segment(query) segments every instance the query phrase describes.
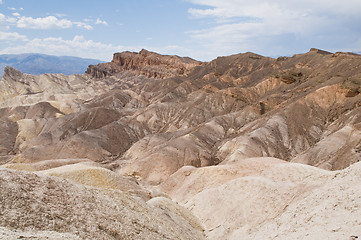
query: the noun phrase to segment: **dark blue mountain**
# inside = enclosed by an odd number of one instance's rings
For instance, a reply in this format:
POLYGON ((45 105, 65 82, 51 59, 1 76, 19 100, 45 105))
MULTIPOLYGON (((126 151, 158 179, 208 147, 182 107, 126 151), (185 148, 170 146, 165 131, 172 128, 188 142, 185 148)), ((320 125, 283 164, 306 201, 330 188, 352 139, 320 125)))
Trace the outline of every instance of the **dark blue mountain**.
POLYGON ((6 66, 10 66, 15 68, 24 73, 38 75, 46 73, 62 73, 67 75, 74 74, 80 74, 84 73, 89 65, 93 65, 103 62, 95 59, 88 59, 75 57, 65 56, 56 56, 40 54, 31 54, 12 54, 0 55, 0 79, 3 74, 3 70, 6 66))

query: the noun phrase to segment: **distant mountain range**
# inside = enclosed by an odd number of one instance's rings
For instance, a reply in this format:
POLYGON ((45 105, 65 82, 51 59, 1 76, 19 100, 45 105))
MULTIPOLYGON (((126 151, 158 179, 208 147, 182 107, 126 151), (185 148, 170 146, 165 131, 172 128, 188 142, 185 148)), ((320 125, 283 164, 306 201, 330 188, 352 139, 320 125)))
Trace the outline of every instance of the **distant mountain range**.
POLYGON ((75 57, 65 56, 54 56, 50 55, 38 54, 28 53, 30 54, 12 54, 0 55, 0 77, 2 77, 4 68, 7 66, 11 66, 25 73, 31 74, 38 75, 46 73, 62 73, 67 75, 74 74, 80 74, 84 73, 89 65, 97 64, 103 62, 95 59, 87 59, 75 57))

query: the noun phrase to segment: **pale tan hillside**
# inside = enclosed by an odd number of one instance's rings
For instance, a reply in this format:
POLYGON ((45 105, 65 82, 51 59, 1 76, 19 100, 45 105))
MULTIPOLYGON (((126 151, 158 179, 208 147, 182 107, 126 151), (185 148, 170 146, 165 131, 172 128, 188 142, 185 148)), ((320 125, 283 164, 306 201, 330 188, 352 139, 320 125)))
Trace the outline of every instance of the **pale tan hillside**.
POLYGON ((161 185, 163 190, 183 206, 190 210, 195 216, 199 218, 206 230, 206 234, 209 239, 319 239, 323 238, 332 239, 348 239, 353 235, 358 236, 361 230, 359 218, 361 211, 361 188, 359 182, 361 177, 360 172, 360 163, 355 164, 344 170, 332 172, 301 164, 287 163, 275 159, 265 158, 243 160, 237 163, 199 169, 185 167, 181 169, 161 185))
POLYGON ((142 199, 121 190, 109 190, 105 188, 91 188, 61 178, 51 177, 45 175, 5 169, 0 169, 1 202, 0 207, 1 213, 0 217, 1 235, 15 236, 19 233, 11 234, 10 230, 20 230, 26 235, 45 235, 50 238, 54 234, 55 238, 61 236, 76 236, 82 239, 203 239, 202 229, 196 220, 188 222, 189 214, 186 210, 174 205, 171 201, 161 201, 157 204, 148 204, 142 199), (178 220, 173 221, 172 216, 178 220), (5 228, 5 232, 1 231, 5 228))
POLYGON ((0 85, 0 238, 67 239, 280 239, 355 239, 361 237, 360 202, 361 119, 361 55, 341 52, 333 53, 311 48, 307 53, 275 59, 248 52, 218 58, 209 62, 201 62, 185 57, 163 55, 148 51, 115 53, 112 62, 89 66, 87 72, 79 75, 45 74, 37 76, 22 73, 12 67, 6 67, 0 85))

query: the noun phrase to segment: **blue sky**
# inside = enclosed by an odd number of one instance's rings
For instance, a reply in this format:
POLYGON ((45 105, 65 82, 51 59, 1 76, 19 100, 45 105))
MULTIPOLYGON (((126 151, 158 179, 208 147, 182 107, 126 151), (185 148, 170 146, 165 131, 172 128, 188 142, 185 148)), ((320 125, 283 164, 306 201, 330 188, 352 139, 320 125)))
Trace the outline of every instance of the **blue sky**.
POLYGON ((163 54, 173 54, 192 57, 199 60, 208 61, 220 56, 250 51, 266 56, 290 55, 306 52, 313 47, 331 51, 361 51, 361 0, 272 0, 158 0, 70 0, 55 1, 47 0, 0 0, 0 54, 35 52, 56 55, 67 55, 105 60, 110 61, 114 52, 128 51, 138 51, 143 48, 163 54))

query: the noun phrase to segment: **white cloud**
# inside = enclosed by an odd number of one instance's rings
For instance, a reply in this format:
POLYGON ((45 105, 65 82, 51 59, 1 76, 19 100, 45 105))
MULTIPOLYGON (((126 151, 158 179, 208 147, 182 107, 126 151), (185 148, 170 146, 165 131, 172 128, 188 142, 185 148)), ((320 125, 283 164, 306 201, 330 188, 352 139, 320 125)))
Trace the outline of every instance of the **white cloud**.
POLYGON ((107 44, 90 40, 86 40, 83 36, 75 36, 73 39, 69 40, 64 39, 60 37, 56 38, 45 38, 43 39, 37 38, 27 41, 26 44, 6 48, 1 51, 0 50, 0 54, 7 54, 30 53, 41 53, 53 55, 63 55, 83 57, 88 58, 92 58, 104 60, 111 60, 113 53, 126 50, 138 50, 138 48, 132 47, 115 46, 111 44, 107 44))
POLYGON ((17 12, 13 12, 11 16, 6 16, 0 13, 0 23, 8 24, 7 27, 11 26, 15 26, 19 28, 26 29, 40 29, 44 30, 55 29, 66 29, 71 28, 74 26, 81 28, 87 29, 88 30, 92 30, 93 28, 92 26, 86 23, 82 22, 78 22, 63 18, 64 14, 56 14, 56 16, 49 16, 36 18, 24 16, 17 12))
POLYGON ((22 8, 22 7, 17 9, 17 8, 12 7, 8 7, 8 9, 14 11, 19 11, 17 10, 22 11, 24 10, 24 8, 22 8))
POLYGON ((59 18, 62 18, 67 16, 67 14, 60 13, 56 13, 55 16, 59 18))
POLYGON ((3 4, 3 2, 4 1, 0 0, 0 4, 3 4))
POLYGON ((7 24, 12 24, 16 23, 17 19, 18 18, 13 17, 9 17, 4 15, 0 13, 0 24, 4 24, 5 27, 8 28, 7 24))
MULTIPOLYGON (((205 20, 210 19, 210 23, 216 23, 211 27, 188 32, 194 40, 203 45, 216 54, 228 54, 243 51, 257 51, 268 55, 284 53, 275 51, 294 52, 296 43, 286 41, 298 41, 299 48, 305 47, 308 44, 320 44, 324 41, 325 46, 331 47, 331 43, 335 42, 346 34, 350 41, 355 38, 360 40, 361 32, 357 24, 361 19, 361 1, 355 0, 306 0, 300 1, 278 0, 271 1, 265 0, 187 0, 190 2, 202 6, 188 9, 188 11, 191 16, 205 20)), ((347 41, 343 44, 356 44, 347 41)))
POLYGON ((70 20, 64 19, 59 19, 54 16, 49 16, 42 18, 23 17, 25 16, 21 17, 20 17, 16 24, 17 28, 34 29, 57 29, 57 28, 61 29, 68 28, 72 27, 72 23, 70 20))
POLYGON ((91 30, 94 28, 90 25, 82 22, 74 22, 70 20, 66 19, 60 19, 54 16, 49 16, 41 18, 34 18, 30 17, 22 16, 17 12, 16 12, 11 15, 15 16, 13 17, 6 16, 0 13, 0 23, 5 23, 10 25, 10 26, 14 25, 19 28, 28 29, 40 29, 44 30, 53 29, 67 29, 72 27, 75 26, 89 30, 91 30))
POLYGON ((14 32, 4 32, 0 31, 0 41, 28 41, 27 37, 18 33, 14 32))
POLYGON ((8 7, 8 9, 14 11, 19 11, 17 10, 22 11, 24 10, 24 8, 22 8, 22 7, 17 9, 17 8, 12 7, 8 7))
MULTIPOLYGON (((24 44, 5 48, 0 50, 0 54, 9 54, 32 53, 39 53, 62 56, 74 56, 86 58, 92 58, 107 61, 111 60, 114 52, 131 51, 139 51, 143 48, 164 54, 177 54, 183 56, 191 56, 189 55, 195 51, 179 46, 164 46, 160 48, 156 48, 148 46, 123 46, 119 45, 117 46, 113 45, 86 39, 82 36, 77 35, 72 39, 68 40, 60 37, 56 38, 42 38, 44 39, 37 38, 29 40, 24 44)), ((0 33, 0 41, 1 39, 1 31, 0 33)))
POLYGON ((246 16, 266 18, 270 15, 277 15, 291 11, 296 13, 305 12, 321 14, 319 13, 338 14, 351 14, 358 15, 361 11, 361 1, 355 0, 346 0, 342 1, 336 0, 306 0, 300 1, 278 0, 271 1, 265 0, 256 0, 252 1, 244 0, 188 0, 188 1, 198 5, 211 7, 207 9, 190 9, 189 11, 193 14, 203 16, 232 17, 246 16), (271 11, 276 9, 276 12, 271 11))
POLYGON ((6 20, 7 23, 14 24, 17 22, 17 18, 13 17, 7 17, 6 20))
POLYGON ((102 24, 106 26, 109 24, 105 21, 103 20, 102 20, 99 18, 98 17, 95 23, 96 24, 102 24))
POLYGON ((90 25, 82 22, 74 22, 72 23, 78 27, 84 28, 88 30, 92 30, 94 28, 90 25))

